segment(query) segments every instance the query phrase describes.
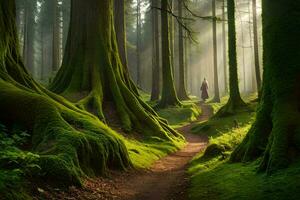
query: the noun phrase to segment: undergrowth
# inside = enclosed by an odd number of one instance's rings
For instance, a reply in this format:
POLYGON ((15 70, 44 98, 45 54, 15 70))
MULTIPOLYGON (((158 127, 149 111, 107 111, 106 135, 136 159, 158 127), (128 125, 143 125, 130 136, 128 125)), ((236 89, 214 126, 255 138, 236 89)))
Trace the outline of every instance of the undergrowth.
MULTIPOLYGON (((255 119, 255 112, 242 112, 235 115, 219 119, 214 117, 206 122, 197 124, 192 131, 197 134, 204 134, 208 135, 210 144, 204 152, 200 153, 194 158, 190 164, 189 171, 191 178, 191 186, 189 190, 189 198, 193 200, 203 199, 218 200, 274 200, 295 200, 300 198, 300 182, 298 181, 300 177, 300 163, 297 163, 287 169, 279 171, 278 173, 269 176, 264 173, 258 173, 257 170, 259 160, 249 163, 230 163, 229 158, 231 153, 237 145, 241 143, 255 119)), ((250 106, 254 109, 256 107, 251 98, 247 98, 250 106)), ((224 101, 220 104, 212 104, 215 111, 223 105, 224 101)))
POLYGON ((29 135, 14 126, 9 132, 4 125, 0 124, 0 199, 28 199, 26 192, 22 190, 26 180, 25 178, 30 178, 34 176, 39 173, 40 167, 37 165, 39 157, 38 155, 33 153, 21 150, 21 147, 25 145, 28 141, 29 135))

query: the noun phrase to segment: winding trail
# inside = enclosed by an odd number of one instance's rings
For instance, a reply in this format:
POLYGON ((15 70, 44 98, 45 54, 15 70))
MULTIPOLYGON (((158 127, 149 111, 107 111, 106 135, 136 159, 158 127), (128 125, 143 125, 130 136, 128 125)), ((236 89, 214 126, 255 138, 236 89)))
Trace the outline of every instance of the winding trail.
POLYGON ((207 136, 202 136, 191 134, 190 130, 195 123, 201 121, 207 120, 210 116, 212 112, 210 107, 204 104, 201 104, 202 114, 196 121, 178 129, 177 130, 184 135, 188 143, 183 149, 179 151, 169 155, 155 162, 151 168, 147 172, 142 174, 138 176, 135 176, 124 185, 120 187, 120 191, 124 191, 123 199, 130 200, 170 200, 174 199, 179 200, 184 200, 188 199, 187 192, 189 181, 188 175, 186 171, 189 162, 193 157, 207 146, 208 142, 207 136))
POLYGON ((208 142, 208 138, 205 136, 194 135, 189 131, 196 122, 207 120, 212 114, 212 110, 208 105, 200 104, 202 110, 202 114, 196 121, 189 124, 178 129, 177 130, 184 135, 187 141, 187 145, 182 149, 155 162, 149 170, 124 172, 113 172, 110 179, 104 178, 99 178, 88 180, 86 180, 84 189, 78 189, 72 186, 67 193, 63 192, 48 192, 50 199, 86 200, 106 199, 113 200, 184 200, 188 199, 188 195, 187 191, 189 184, 189 178, 186 172, 189 162, 196 154, 207 146, 208 142))

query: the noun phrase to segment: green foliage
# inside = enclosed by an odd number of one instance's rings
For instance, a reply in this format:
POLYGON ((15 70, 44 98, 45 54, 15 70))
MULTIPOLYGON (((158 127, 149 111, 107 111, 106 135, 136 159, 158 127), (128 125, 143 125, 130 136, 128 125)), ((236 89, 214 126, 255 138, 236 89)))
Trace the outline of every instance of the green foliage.
POLYGON ((158 112, 159 116, 160 116, 168 121, 170 125, 175 126, 175 127, 182 126, 185 124, 196 120, 197 118, 201 113, 201 109, 193 103, 188 101, 184 101, 183 103, 182 101, 182 106, 178 107, 174 106, 163 109, 158 110, 158 112))
POLYGON ((15 128, 9 133, 4 125, 0 124, 0 196, 3 196, 7 199, 26 199, 27 197, 24 192, 20 189, 23 185, 25 177, 30 177, 34 175, 39 172, 40 167, 36 163, 38 162, 39 156, 30 152, 23 151, 19 147, 24 145, 27 141, 29 135, 15 128))
MULTIPOLYGON (((299 199, 300 194, 299 189, 300 185, 299 181, 300 175, 300 162, 296 163, 289 168, 269 176, 263 173, 257 173, 257 169, 259 165, 259 160, 246 164, 235 164, 228 162, 229 157, 234 149, 241 143, 255 119, 255 113, 244 112, 231 116, 223 118, 213 118, 206 122, 196 125, 193 130, 195 133, 208 134, 210 137, 210 144, 205 151, 194 158, 189 169, 191 177, 190 199, 195 200, 201 199, 220 200, 254 200, 252 199, 261 200, 267 199, 282 200, 288 199, 293 200, 299 199), (234 123, 235 119, 239 123, 234 123)), ((220 105, 215 104, 216 112, 220 105)), ((255 102, 249 105, 255 108, 255 102)))

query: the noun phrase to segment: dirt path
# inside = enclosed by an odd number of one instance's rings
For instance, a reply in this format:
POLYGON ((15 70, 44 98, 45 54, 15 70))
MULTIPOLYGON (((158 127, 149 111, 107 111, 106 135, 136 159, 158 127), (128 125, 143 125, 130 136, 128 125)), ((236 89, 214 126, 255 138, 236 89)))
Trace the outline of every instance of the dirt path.
MULTIPOLYGON (((67 199, 71 200, 84 199, 104 199, 127 200, 187 200, 187 189, 189 182, 188 176, 186 173, 188 163, 198 152, 206 147, 208 142, 208 138, 204 136, 198 136, 190 133, 191 128, 195 122, 180 128, 177 130, 185 136, 188 143, 182 150, 167 156, 155 162, 151 168, 146 171, 112 174, 112 179, 96 178, 98 179, 87 180, 85 184, 86 185, 85 189, 70 188, 68 193, 61 192, 52 193, 50 199, 67 199)), ((208 119, 212 112, 209 106, 201 104, 201 106, 203 113, 196 122, 202 121, 208 119)))

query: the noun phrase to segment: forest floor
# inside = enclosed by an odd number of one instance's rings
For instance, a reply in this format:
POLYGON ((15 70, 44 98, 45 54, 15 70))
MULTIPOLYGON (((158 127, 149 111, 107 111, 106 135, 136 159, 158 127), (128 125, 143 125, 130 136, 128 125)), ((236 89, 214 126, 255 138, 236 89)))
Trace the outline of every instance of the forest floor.
MULTIPOLYGON (((170 199, 183 200, 188 199, 189 176, 187 172, 188 165, 192 158, 199 153, 199 151, 204 150, 208 143, 208 137, 204 135, 196 135, 191 133, 191 129, 195 123, 198 123, 209 119, 212 114, 212 110, 210 106, 203 104, 201 104, 202 113, 197 120, 177 129, 180 133, 184 135, 187 141, 186 147, 157 161, 148 170, 131 170, 127 172, 111 172, 110 177, 106 178, 87 179, 84 184, 86 186, 83 188, 70 187, 67 191, 61 191, 58 189, 41 190, 42 199, 57 199, 78 200, 97 200, 102 199, 125 200, 172 200, 170 199)), ((35 199, 41 199, 38 197, 35 199)))

